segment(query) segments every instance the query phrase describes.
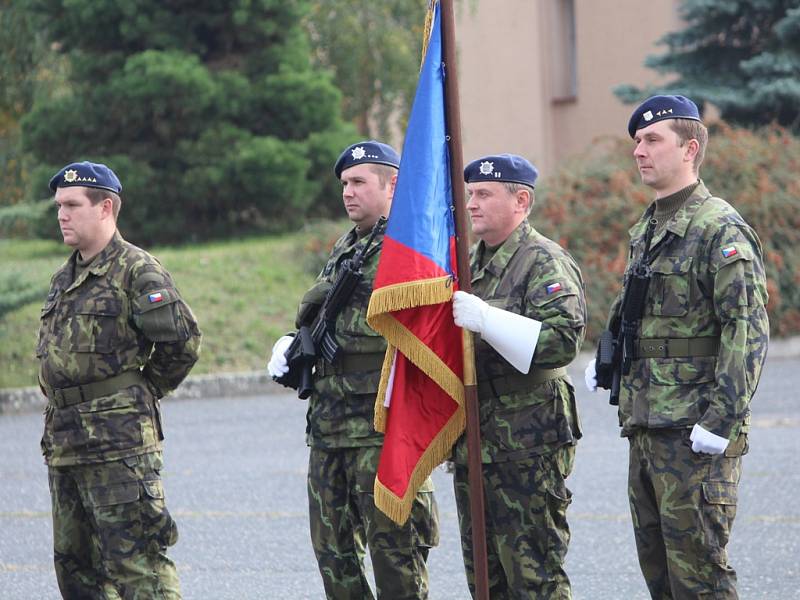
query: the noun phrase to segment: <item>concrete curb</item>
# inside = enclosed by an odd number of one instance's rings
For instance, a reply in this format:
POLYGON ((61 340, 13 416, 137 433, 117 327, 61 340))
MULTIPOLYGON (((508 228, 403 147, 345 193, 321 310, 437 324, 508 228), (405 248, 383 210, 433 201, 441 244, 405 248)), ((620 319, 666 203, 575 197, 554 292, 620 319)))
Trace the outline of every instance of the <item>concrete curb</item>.
MULTIPOLYGON (((274 383, 264 371, 251 372, 229 373, 189 376, 166 400, 175 400, 205 398, 220 398, 288 393, 288 389, 274 383)), ((0 389, 0 415, 26 413, 45 410, 46 400, 38 387, 0 389)), ((769 359, 781 359, 800 358, 800 336, 790 337, 770 341, 769 359)), ((593 354, 585 351, 575 362, 582 365, 589 361, 593 354)))
MULTIPOLYGON (((173 392, 167 397, 167 401, 203 398, 221 398, 286 393, 290 391, 272 381, 266 372, 227 373, 190 376, 173 392)), ((42 411, 48 403, 38 387, 0 389, 0 414, 17 414, 42 411)))

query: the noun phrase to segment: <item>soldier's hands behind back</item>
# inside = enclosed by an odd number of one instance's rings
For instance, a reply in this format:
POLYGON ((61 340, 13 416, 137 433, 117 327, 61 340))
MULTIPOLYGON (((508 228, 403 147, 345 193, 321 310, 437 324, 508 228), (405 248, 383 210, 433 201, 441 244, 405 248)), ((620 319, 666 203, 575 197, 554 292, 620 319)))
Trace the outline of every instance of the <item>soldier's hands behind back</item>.
POLYGON ((695 424, 690 435, 690 439, 692 442, 692 450, 696 453, 721 454, 727 447, 728 443, 728 439, 716 435, 708 431, 698 424, 695 424))
POLYGON ((588 391, 593 392, 597 391, 596 361, 597 359, 592 359, 588 364, 585 370, 584 376, 585 378, 585 384, 588 391))
POLYGON ((455 291, 453 298, 453 312, 454 320, 456 325, 474 332, 482 333, 484 327, 486 314, 490 306, 477 296, 461 291, 455 291))
POLYGON ((267 367, 269 373, 271 377, 279 377, 285 375, 289 369, 285 354, 293 339, 294 335, 284 335, 275 342, 272 349, 272 354, 267 367))

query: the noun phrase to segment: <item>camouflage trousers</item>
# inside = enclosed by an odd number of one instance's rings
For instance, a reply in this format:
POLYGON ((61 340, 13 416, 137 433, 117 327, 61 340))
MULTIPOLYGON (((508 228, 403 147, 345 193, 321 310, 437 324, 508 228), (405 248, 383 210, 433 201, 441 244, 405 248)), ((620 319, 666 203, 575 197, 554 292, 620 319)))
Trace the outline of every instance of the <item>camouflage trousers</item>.
POLYGON ((656 600, 684 600, 704 598, 719 600, 737 599, 736 574, 727 561, 726 549, 736 512, 737 488, 741 472, 741 457, 747 450, 747 434, 743 433, 731 444, 723 455, 698 454, 691 451, 690 429, 639 430, 630 437, 629 484, 629 498, 639 562, 652 598, 656 600))
POLYGON ((374 597, 367 580, 364 567, 365 547, 369 550, 375 578, 377 597, 389 600, 423 599, 428 597, 428 577, 426 563, 429 549, 439 544, 438 510, 430 480, 421 488, 414 502, 410 519, 404 526, 398 526, 375 507, 373 492, 380 447, 362 447, 326 450, 311 447, 308 476, 308 490, 311 537, 327 598, 333 600, 370 600, 374 597))
MULTIPOLYGON (((549 454, 516 461, 483 464, 489 591, 491 600, 530 599, 571 599, 571 586, 563 566, 570 537, 566 514, 572 495, 565 482, 573 467, 575 446, 564 446, 549 454)), ((455 496, 458 510, 462 550, 470 593, 475 596, 468 470, 465 465, 456 465, 454 475, 455 496)))
POLYGON ((178 534, 176 525, 166 508, 161 477, 162 457, 160 451, 139 456, 108 462, 62 467, 49 467, 49 483, 52 505, 55 571, 62 596, 68 600, 120 600, 181 599, 180 588, 175 565, 165 554, 167 547, 176 543, 178 534))

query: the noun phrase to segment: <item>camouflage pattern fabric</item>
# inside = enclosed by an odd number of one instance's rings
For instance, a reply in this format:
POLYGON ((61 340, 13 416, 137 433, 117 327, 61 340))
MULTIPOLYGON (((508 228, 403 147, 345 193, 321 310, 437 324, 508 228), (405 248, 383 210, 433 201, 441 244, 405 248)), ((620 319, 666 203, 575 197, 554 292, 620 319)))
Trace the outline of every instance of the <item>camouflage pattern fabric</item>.
MULTIPOLYGON (((735 598, 735 575, 725 560, 725 548, 735 512, 743 440, 749 427, 750 401, 758 383, 767 351, 769 326, 766 310, 767 294, 761 244, 755 232, 727 202, 711 196, 702 181, 652 242, 652 276, 639 332, 640 338, 719 338, 719 355, 634 359, 630 373, 621 379, 619 414, 622 435, 631 438, 629 495, 641 568, 654 598, 696 598, 700 597, 735 598), (730 441, 725 457, 713 457, 691 452, 688 435, 695 424, 730 441)), ((652 206, 631 229, 631 262, 637 260, 643 250, 644 233, 652 211, 652 206)), ((615 320, 620 298, 613 304, 609 324, 615 320)))
MULTIPOLYGON (((629 435, 637 428, 692 428, 696 422, 711 433, 733 440, 749 421, 749 403, 758 383, 767 351, 769 326, 766 310, 767 292, 761 245, 757 235, 728 203, 711 195, 702 181, 659 236, 653 239, 653 252, 657 256, 652 265, 653 272, 640 331, 641 338, 720 338, 719 355, 678 358, 646 358, 634 360, 630 374, 622 378, 619 405, 619 416, 623 435, 629 435)), ((646 219, 645 215, 631 230, 631 256, 635 259, 642 250, 646 219)))
MULTIPOLYGON (((322 360, 318 361, 315 370, 314 391, 309 399, 307 418, 307 444, 315 448, 338 448, 382 445, 383 436, 374 430, 374 405, 386 341, 366 324, 366 315, 384 234, 378 233, 362 266, 363 278, 354 291, 347 305, 335 320, 335 335, 340 347, 341 361, 358 361, 359 356, 364 359, 364 368, 349 369, 345 373, 340 364, 328 365, 322 360)), ((304 298, 303 305, 312 297, 320 296, 315 290, 328 288, 335 280, 344 261, 352 258, 362 248, 367 238, 358 236, 354 228, 336 242, 327 263, 314 286, 304 298)))
POLYGON ((428 597, 428 577, 426 563, 429 549, 439 544, 438 511, 430 479, 420 488, 413 505, 410 520, 403 526, 398 526, 374 506, 373 488, 380 452, 378 447, 327 449, 311 448, 308 475, 308 490, 311 536, 327 598, 333 600, 368 600, 375 597, 370 588, 364 567, 365 545, 369 549, 375 578, 377 597, 389 600, 422 599, 428 597))
POLYGON ((177 527, 166 508, 160 472, 162 465, 161 452, 153 453, 97 464, 63 467, 49 466, 49 482, 53 508, 54 561, 59 588, 65 599, 149 600, 156 599, 174 600, 181 598, 178 577, 174 564, 165 554, 167 547, 174 545, 178 537, 177 527))
POLYGON ((158 398, 175 388, 186 376, 198 358, 201 336, 192 312, 182 300, 170 276, 153 256, 124 241, 118 232, 102 252, 73 280, 77 252, 55 273, 41 316, 37 354, 40 361, 40 380, 46 388, 65 388, 104 380, 130 371, 141 370, 145 384, 118 390, 111 394, 61 408, 51 399, 46 411, 42 449, 48 465, 59 466, 114 460, 160 449, 163 436, 160 425, 158 398))
MULTIPOLYGON (((574 465, 575 446, 562 446, 551 453, 517 461, 483 464, 489 580, 489 595, 492 600, 531 599, 571 599, 570 583, 563 567, 570 537, 566 514, 572 495, 564 483, 574 465)), ((474 571, 472 556, 472 536, 469 503, 468 468, 458 465, 454 473, 454 487, 458 510, 462 549, 470 592, 475 596, 474 571)))
POLYGON ((735 570, 728 564, 726 550, 737 509, 737 487, 741 472, 741 456, 747 452, 747 433, 741 433, 722 455, 697 454, 692 451, 688 429, 640 429, 630 437, 629 495, 639 562, 652 598, 657 599, 693 600, 701 598, 732 600, 737 599, 735 570))
MULTIPOLYGON (((481 450, 487 499, 486 519, 493 529, 487 534, 490 580, 497 591, 491 598, 514 598, 512 590, 552 589, 552 596, 524 593, 524 597, 570 598, 569 583, 561 565, 569 537, 565 514, 569 495, 563 480, 570 473, 573 448, 581 434, 573 386, 568 377, 564 376, 500 394, 481 394, 480 411, 481 450), (550 552, 541 552, 541 540, 561 540, 550 552)), ((558 245, 535 231, 527 221, 523 221, 487 261, 483 259, 487 250, 483 242, 478 243, 472 253, 472 291, 493 306, 541 321, 542 327, 532 364, 533 369, 549 369, 567 366, 578 354, 585 332, 586 307, 581 273, 571 256, 558 245)), ((476 365, 479 391, 496 385, 495 381, 520 374, 489 345, 476 337, 476 365)), ((463 526, 469 507, 469 494, 466 485, 466 438, 462 436, 455 448, 457 506, 462 523, 462 545, 467 573, 471 578, 472 542, 463 526)))

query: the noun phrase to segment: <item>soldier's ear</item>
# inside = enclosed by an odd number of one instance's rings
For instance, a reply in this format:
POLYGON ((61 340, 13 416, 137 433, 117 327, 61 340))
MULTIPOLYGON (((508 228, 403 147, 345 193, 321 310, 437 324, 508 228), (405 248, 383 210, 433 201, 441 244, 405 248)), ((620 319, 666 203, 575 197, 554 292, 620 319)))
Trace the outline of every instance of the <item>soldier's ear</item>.
POLYGON ((523 211, 527 211, 533 202, 533 197, 531 193, 528 189, 519 189, 516 193, 516 198, 517 206, 523 211))
POLYGON ((694 163, 695 158, 698 154, 700 145, 696 139, 692 138, 685 143, 684 156, 684 161, 694 163))
POLYGON ((111 198, 105 197, 101 202, 101 210, 103 218, 114 218, 113 211, 113 202, 111 198))

